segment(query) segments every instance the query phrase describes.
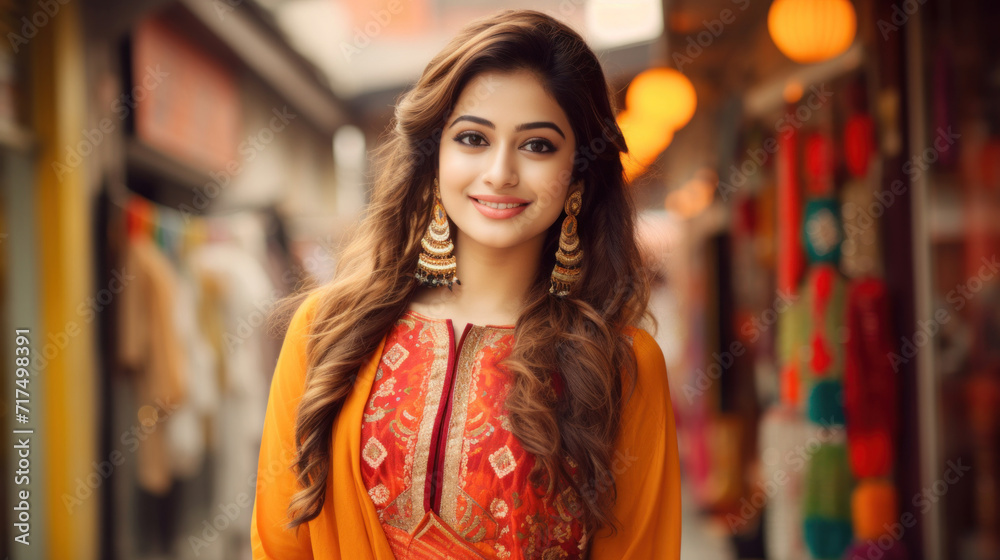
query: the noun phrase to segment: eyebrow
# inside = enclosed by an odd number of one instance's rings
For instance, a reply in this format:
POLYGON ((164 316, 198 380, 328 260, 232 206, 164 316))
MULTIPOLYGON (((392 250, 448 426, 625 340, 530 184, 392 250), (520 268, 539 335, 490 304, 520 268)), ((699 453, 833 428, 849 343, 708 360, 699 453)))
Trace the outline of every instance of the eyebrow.
MULTIPOLYGON (((562 130, 555 123, 547 121, 539 121, 520 124, 515 127, 515 132, 520 132, 525 130, 541 128, 549 128, 556 131, 564 140, 566 137, 562 130)), ((448 128, 452 127, 457 123, 464 120, 479 124, 495 130, 495 125, 489 120, 470 115, 463 115, 458 117, 450 124, 448 128)))

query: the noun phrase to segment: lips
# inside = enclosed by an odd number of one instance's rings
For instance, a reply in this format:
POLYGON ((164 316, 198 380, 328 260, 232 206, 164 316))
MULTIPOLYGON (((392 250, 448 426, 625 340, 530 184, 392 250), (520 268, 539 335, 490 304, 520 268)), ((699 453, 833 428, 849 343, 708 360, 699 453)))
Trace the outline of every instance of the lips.
POLYGON ((488 197, 484 196, 480 198, 474 197, 469 197, 476 209, 485 216, 494 219, 506 219, 520 214, 531 203, 520 199, 509 197, 488 197), (517 206, 507 207, 511 204, 518 204, 517 206), (504 206, 504 208, 496 208, 492 206, 504 206), (499 199, 501 200, 495 201, 488 199, 499 199))

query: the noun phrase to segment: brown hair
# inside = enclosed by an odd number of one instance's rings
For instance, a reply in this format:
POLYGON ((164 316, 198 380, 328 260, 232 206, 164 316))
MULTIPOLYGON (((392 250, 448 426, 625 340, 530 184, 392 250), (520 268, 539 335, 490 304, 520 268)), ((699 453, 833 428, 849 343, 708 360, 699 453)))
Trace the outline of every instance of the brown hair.
POLYGON ((343 251, 333 281, 285 301, 283 311, 295 307, 314 290, 321 291, 307 344, 308 372, 296 422, 297 456, 293 468, 303 489, 290 501, 290 528, 315 518, 323 507, 328 483, 332 426, 362 367, 406 308, 417 286, 414 277, 421 239, 431 217, 431 195, 442 126, 466 84, 481 71, 532 70, 568 116, 577 139, 572 178, 584 180, 579 234, 585 258, 580 278, 569 297, 557 298, 549 293, 549 276, 555 262, 561 218, 548 230, 540 265, 515 328, 515 345, 503 364, 514 377, 506 403, 512 433, 537 460, 530 479, 534 485, 547 480, 546 494, 551 493, 557 479, 565 481, 586 497, 581 517, 589 532, 609 524, 618 531, 612 511, 616 491, 610 469, 623 406, 623 373, 634 382, 637 368, 625 327, 639 324, 646 312, 650 289, 635 237, 635 206, 624 180, 620 154, 628 151, 615 118, 611 94, 597 57, 576 32, 548 15, 532 10, 505 10, 470 23, 427 66, 415 86, 398 99, 392 129, 373 153, 377 173, 366 212, 343 251), (561 396, 552 389, 552 372, 559 372, 563 386, 561 396), (568 458, 577 465, 577 477, 571 478, 564 462, 568 458))

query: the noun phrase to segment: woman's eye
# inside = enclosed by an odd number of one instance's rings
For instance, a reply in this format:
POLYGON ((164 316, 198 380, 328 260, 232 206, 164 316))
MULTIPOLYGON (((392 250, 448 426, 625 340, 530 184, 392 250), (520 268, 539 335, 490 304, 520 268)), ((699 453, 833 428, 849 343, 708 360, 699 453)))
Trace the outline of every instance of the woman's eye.
POLYGON ((463 144, 468 146, 479 147, 485 144, 485 138, 480 134, 473 132, 467 132, 458 135, 454 138, 458 143, 463 144), (484 142, 482 143, 473 143, 463 142, 467 138, 475 139, 478 142, 484 142))
POLYGON ((527 142, 524 146, 535 146, 536 149, 528 150, 533 152, 544 153, 555 151, 555 149, 551 142, 546 140, 538 139, 532 139, 527 142))
MULTIPOLYGON (((455 141, 461 144, 472 147, 482 147, 487 145, 485 137, 476 132, 463 132, 454 138, 455 141), (464 141, 469 138, 468 142, 464 141)), ((540 153, 546 153, 555 151, 554 145, 547 140, 537 138, 528 141, 522 146, 531 148, 527 148, 529 152, 540 153)))

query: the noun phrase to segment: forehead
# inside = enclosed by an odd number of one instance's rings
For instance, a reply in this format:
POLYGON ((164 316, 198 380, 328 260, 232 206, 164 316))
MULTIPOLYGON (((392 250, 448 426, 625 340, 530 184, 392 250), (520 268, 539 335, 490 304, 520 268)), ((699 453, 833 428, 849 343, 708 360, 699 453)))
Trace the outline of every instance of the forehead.
POLYGON ((485 117, 497 124, 499 128, 537 120, 550 120, 567 127, 569 123, 567 116, 556 100, 546 91, 536 74, 525 69, 511 72, 486 71, 476 75, 468 82, 462 91, 451 114, 451 118, 467 114, 485 117))

